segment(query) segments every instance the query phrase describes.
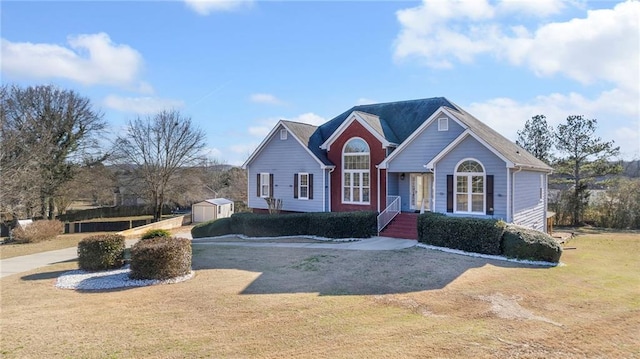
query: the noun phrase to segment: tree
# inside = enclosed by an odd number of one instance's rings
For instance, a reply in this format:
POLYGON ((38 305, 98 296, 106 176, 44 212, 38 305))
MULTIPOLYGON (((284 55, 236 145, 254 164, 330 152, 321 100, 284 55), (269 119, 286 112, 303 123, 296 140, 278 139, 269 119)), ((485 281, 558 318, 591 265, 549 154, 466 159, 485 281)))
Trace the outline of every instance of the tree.
POLYGON ((537 115, 526 121, 524 129, 521 131, 517 131, 518 138, 515 142, 519 145, 539 159, 546 163, 550 163, 551 159, 551 150, 553 146, 553 132, 551 127, 547 123, 545 115, 537 115))
POLYGON ((610 174, 618 174, 621 170, 620 162, 611 162, 611 158, 619 154, 619 147, 614 147, 614 141, 604 142, 601 138, 594 136, 597 125, 597 119, 585 119, 582 115, 567 117, 566 123, 558 126, 554 135, 556 148, 561 155, 554 167, 557 173, 564 176, 572 185, 570 206, 573 226, 582 223, 582 217, 589 200, 589 186, 594 184, 598 179, 610 174))
POLYGON ((117 161, 123 164, 132 165, 133 178, 138 181, 144 191, 143 196, 147 198, 153 206, 154 221, 161 219, 162 209, 166 199, 165 195, 171 187, 180 180, 178 175, 181 168, 196 165, 202 160, 201 153, 205 145, 204 141, 205 135, 201 130, 193 126, 190 117, 185 117, 175 110, 165 110, 154 115, 130 121, 126 132, 115 140, 114 154, 117 161))
POLYGON ((39 201, 41 216, 53 219, 55 212, 54 198, 58 189, 66 182, 73 178, 76 166, 84 162, 100 162, 107 157, 94 155, 99 148, 97 138, 106 125, 100 113, 92 108, 90 100, 70 90, 65 90, 49 85, 23 88, 5 85, 0 88, 0 109, 1 143, 0 168, 2 168, 2 184, 0 191, 0 197, 5 215, 13 216, 32 215, 34 204, 39 201))

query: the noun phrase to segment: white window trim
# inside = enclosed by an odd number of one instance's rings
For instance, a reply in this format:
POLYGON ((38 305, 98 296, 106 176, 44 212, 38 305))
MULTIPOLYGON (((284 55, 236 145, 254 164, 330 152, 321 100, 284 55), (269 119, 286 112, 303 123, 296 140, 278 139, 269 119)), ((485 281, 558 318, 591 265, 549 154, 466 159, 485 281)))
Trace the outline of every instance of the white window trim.
POLYGON ((341 180, 342 184, 341 189, 341 203, 346 204, 365 205, 369 205, 371 201, 371 175, 370 171, 371 157, 371 152, 369 144, 363 139, 359 137, 353 137, 344 143, 342 151, 342 176, 341 180), (369 157, 369 161, 366 169, 350 169, 348 170, 344 168, 345 160, 345 156, 355 156, 362 155, 366 153, 369 157), (348 143, 357 139, 361 140, 366 144, 369 149, 369 152, 352 154, 345 154, 345 149, 348 143), (353 188, 360 188, 360 197, 363 198, 363 191, 365 188, 369 190, 369 201, 353 201, 353 188), (345 200, 345 195, 344 191, 345 187, 345 176, 348 172, 351 176, 350 195, 350 200, 345 200), (360 179, 359 183, 356 187, 353 182, 353 174, 358 173, 360 174, 360 179), (363 186, 364 178, 363 173, 369 174, 369 186, 363 186))
POLYGON ((474 158, 465 158, 457 163, 455 167, 454 178, 454 196, 453 194, 454 213, 462 214, 483 215, 485 214, 486 202, 486 171, 484 165, 478 160, 474 158), (472 178, 475 176, 482 176, 483 180, 483 203, 481 211, 471 211, 473 205, 472 178), (458 200, 457 202, 458 190, 457 185, 458 177, 467 177, 467 206, 466 210, 458 210, 458 200), (476 161, 482 168, 484 172, 458 172, 459 165, 467 161, 476 161))
POLYGON ((285 140, 287 139, 288 131, 285 129, 281 129, 280 132, 280 140, 285 140))
POLYGON ((448 125, 449 119, 446 117, 441 117, 443 118, 438 118, 438 131, 448 131, 448 125))
POLYGON ((298 173, 298 199, 301 200, 309 200, 309 173, 298 173), (307 192, 306 198, 302 196, 302 188, 306 186, 307 192), (307 181, 307 185, 302 185, 302 177, 306 175, 307 181))
POLYGON ((260 173, 260 197, 263 198, 267 198, 271 196, 271 193, 269 193, 270 187, 270 173, 260 173), (266 185, 266 189, 265 191, 265 187, 266 185))

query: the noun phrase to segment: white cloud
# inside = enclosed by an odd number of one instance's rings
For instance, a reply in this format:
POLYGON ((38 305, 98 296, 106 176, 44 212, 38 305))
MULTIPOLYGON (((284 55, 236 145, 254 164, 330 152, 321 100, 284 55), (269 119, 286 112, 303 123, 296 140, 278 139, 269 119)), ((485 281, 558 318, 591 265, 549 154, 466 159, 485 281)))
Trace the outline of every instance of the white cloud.
POLYGON ((594 118, 598 120, 597 135, 606 141, 614 140, 616 146, 620 146, 621 154, 624 158, 629 159, 640 156, 640 126, 638 114, 637 101, 635 109, 631 106, 618 106, 617 103, 627 100, 618 96, 617 92, 603 92, 596 98, 590 99, 576 93, 564 94, 556 93, 537 97, 529 101, 521 102, 508 98, 496 98, 480 103, 474 103, 463 107, 479 119, 510 139, 515 140, 517 136, 517 131, 522 129, 526 121, 536 115, 541 114, 545 115, 548 123, 554 127, 564 122, 569 115, 582 115, 590 119, 594 118))
POLYGON ((560 13, 566 6, 566 0, 561 0, 501 0, 497 6, 497 12, 509 14, 518 13, 534 16, 545 17, 560 13))
POLYGON ((186 5, 190 8, 196 12, 201 15, 208 15, 214 12, 220 12, 233 11, 253 6, 253 0, 185 0, 186 5))
POLYGON ((116 86, 148 93, 152 91, 150 85, 139 80, 139 75, 143 66, 143 58, 139 52, 127 45, 113 43, 106 33, 73 35, 67 38, 68 46, 63 46, 55 44, 23 42, 12 42, 5 39, 1 39, 1 47, 2 59, 1 68, 3 74, 18 77, 41 79, 62 78, 88 85, 94 85, 99 84, 116 86))
POLYGON ((252 94, 250 97, 250 101, 256 103, 274 105, 281 105, 285 104, 285 103, 274 95, 270 94, 260 93, 255 93, 257 94, 252 94))
POLYGON ((271 118, 263 119, 256 121, 257 125, 249 127, 247 131, 252 136, 258 138, 264 138, 274 127, 280 119, 281 120, 304 123, 316 126, 318 126, 328 121, 323 117, 313 113, 305 113, 295 117, 289 118, 282 117, 280 118, 271 118))
POLYGON ((628 0, 612 8, 588 11, 585 18, 576 18, 563 22, 541 22, 533 29, 520 24, 509 24, 514 20, 509 15, 510 11, 520 11, 535 19, 541 10, 547 14, 555 14, 564 8, 564 4, 557 1, 503 1, 493 6, 484 1, 478 1, 474 8, 462 1, 424 0, 420 6, 398 11, 397 18, 402 28, 395 42, 394 58, 399 61, 411 58, 417 59, 428 66, 436 68, 451 68, 458 62, 465 63, 472 62, 479 55, 488 54, 517 66, 526 66, 540 76, 563 75, 584 84, 603 81, 615 84, 625 90, 638 93, 640 53, 640 2, 628 0))
POLYGON ((130 112, 138 114, 153 114, 166 109, 176 109, 184 106, 184 102, 180 100, 164 99, 153 97, 124 97, 116 95, 109 95, 103 100, 104 105, 109 108, 124 112, 130 112))

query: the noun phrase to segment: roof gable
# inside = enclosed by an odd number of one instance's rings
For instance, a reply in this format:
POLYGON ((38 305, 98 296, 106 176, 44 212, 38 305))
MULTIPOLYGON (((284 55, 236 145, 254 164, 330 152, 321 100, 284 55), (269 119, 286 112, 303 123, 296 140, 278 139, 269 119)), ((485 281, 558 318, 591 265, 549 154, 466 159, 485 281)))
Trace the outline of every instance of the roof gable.
POLYGON ((280 120, 274 127, 242 166, 242 168, 246 168, 258 155, 275 135, 281 127, 287 130, 292 136, 309 154, 322 168, 331 167, 331 164, 324 155, 325 161, 320 158, 311 150, 309 145, 310 139, 317 130, 317 127, 308 124, 290 121, 280 120))
POLYGON ((379 140, 382 144, 382 149, 396 144, 390 142, 386 137, 384 128, 389 126, 385 126, 379 116, 359 111, 353 111, 347 118, 329 137, 325 142, 321 144, 320 148, 324 150, 330 150, 331 145, 352 123, 357 122, 359 123, 379 140))

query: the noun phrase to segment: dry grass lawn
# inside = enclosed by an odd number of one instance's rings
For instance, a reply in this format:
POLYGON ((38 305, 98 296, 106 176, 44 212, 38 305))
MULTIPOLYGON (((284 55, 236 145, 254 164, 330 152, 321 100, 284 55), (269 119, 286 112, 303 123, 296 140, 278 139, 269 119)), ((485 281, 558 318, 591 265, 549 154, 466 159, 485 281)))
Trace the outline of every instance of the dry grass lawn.
POLYGON ((567 245, 576 249, 565 251, 561 260, 567 265, 551 268, 540 268, 461 256, 416 248, 392 252, 230 247, 193 244, 195 278, 182 283, 105 292, 79 292, 54 288, 55 278, 64 271, 77 268, 75 263, 62 263, 1 280, 0 356, 7 358, 312 358, 515 357, 548 358, 640 358, 640 233, 605 233, 579 236, 567 245))
POLYGON ((77 234, 66 234, 57 236, 55 239, 36 243, 14 243, 0 244, 0 259, 4 259, 37 253, 77 246, 78 242, 84 238, 94 234, 92 233, 79 233, 77 234))

